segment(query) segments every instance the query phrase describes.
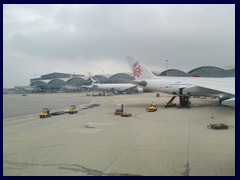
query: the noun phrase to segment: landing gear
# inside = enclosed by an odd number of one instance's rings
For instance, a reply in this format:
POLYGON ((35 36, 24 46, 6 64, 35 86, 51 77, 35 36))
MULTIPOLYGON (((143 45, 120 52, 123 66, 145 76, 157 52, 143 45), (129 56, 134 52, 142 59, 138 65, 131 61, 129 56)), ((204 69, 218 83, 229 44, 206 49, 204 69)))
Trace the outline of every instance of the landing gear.
POLYGON ((220 99, 219 100, 219 104, 222 105, 222 101, 224 100, 220 99))
POLYGON ((189 96, 180 96, 179 99, 179 103, 180 107, 185 107, 190 108, 190 104, 191 104, 189 100, 189 96))
POLYGON ((179 91, 179 103, 180 107, 185 107, 190 108, 191 101, 190 103, 189 99, 189 96, 187 96, 183 94, 183 89, 185 88, 180 88, 179 91))

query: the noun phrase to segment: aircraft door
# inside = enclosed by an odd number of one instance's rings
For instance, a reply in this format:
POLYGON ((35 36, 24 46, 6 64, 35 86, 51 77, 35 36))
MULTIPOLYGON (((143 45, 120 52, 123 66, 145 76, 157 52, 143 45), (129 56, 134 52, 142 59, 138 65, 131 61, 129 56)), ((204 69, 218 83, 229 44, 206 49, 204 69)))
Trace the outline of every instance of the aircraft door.
POLYGON ((185 88, 179 88, 179 95, 183 95, 183 89, 185 88))

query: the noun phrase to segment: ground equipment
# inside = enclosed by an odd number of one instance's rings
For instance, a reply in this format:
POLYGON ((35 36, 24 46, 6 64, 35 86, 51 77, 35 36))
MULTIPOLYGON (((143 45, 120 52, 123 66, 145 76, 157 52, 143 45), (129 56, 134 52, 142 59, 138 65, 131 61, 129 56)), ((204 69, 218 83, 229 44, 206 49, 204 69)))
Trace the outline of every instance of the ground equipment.
POLYGON ((115 115, 121 115, 123 112, 123 104, 116 104, 115 109, 115 115))
POLYGON ((177 96, 173 96, 168 102, 165 102, 165 108, 172 107, 176 106, 176 103, 173 103, 173 102, 176 97, 177 96))
POLYGON ((146 109, 148 112, 152 112, 157 111, 157 105, 156 107, 155 103, 150 103, 152 104, 148 104, 146 105, 146 109))
POLYGON ((131 117, 132 115, 132 113, 122 112, 121 115, 123 117, 131 117))
POLYGON ((49 112, 51 111, 47 108, 43 108, 39 115, 40 118, 45 118, 53 116, 65 114, 66 112, 67 111, 63 111, 49 112))
POLYGON ((68 111, 69 115, 70 114, 78 113, 78 111, 76 107, 76 105, 71 105, 68 111))
POLYGON ((210 124, 206 126, 213 129, 228 129, 228 125, 221 123, 217 124, 210 124))
POLYGON ((50 117, 50 115, 51 117, 50 112, 48 108, 42 108, 44 109, 40 112, 39 117, 42 118, 50 117))

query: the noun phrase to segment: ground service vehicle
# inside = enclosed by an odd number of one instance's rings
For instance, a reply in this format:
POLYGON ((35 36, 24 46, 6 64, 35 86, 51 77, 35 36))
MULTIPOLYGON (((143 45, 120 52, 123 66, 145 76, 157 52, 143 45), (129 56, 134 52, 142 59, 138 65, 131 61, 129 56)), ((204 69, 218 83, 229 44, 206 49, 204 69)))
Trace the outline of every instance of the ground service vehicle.
POLYGON ((148 112, 152 112, 157 111, 157 106, 153 103, 151 104, 147 104, 146 109, 148 112))
POLYGON ((51 117, 50 112, 48 108, 43 108, 42 112, 40 112, 39 117, 42 118, 50 117, 50 115, 51 117))
POLYGON ((71 105, 68 111, 69 115, 70 114, 78 113, 78 111, 76 107, 76 105, 71 105))
POLYGON ((228 125, 221 123, 217 124, 209 124, 207 127, 214 129, 228 129, 228 125))
POLYGON ((123 112, 123 104, 116 104, 115 111, 115 115, 121 115, 123 112))
POLYGON ((132 113, 122 112, 121 115, 123 117, 131 117, 132 115, 132 113))

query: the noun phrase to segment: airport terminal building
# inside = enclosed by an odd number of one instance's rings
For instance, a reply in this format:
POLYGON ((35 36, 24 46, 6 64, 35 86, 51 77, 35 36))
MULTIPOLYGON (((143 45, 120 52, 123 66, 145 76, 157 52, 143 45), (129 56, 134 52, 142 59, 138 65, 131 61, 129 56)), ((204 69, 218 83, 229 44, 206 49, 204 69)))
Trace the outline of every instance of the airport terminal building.
MULTIPOLYGON (((76 74, 72 74, 55 72, 48 74, 43 75, 39 78, 30 79, 30 87, 34 87, 36 91, 46 92, 69 91, 73 91, 77 92, 84 91, 83 85, 90 85, 92 80, 87 76, 76 74)), ((190 70, 189 72, 185 72, 177 69, 169 69, 158 74, 154 73, 158 76, 166 76, 195 77, 235 77, 235 67, 229 67, 225 69, 212 66, 203 66, 190 70)), ((132 73, 118 73, 111 75, 104 75, 106 74, 98 75, 94 75, 100 83, 124 83, 129 82, 134 79, 132 73)))

